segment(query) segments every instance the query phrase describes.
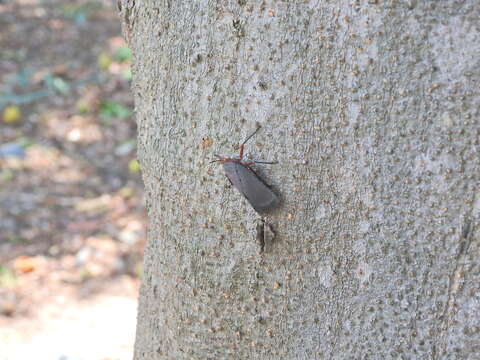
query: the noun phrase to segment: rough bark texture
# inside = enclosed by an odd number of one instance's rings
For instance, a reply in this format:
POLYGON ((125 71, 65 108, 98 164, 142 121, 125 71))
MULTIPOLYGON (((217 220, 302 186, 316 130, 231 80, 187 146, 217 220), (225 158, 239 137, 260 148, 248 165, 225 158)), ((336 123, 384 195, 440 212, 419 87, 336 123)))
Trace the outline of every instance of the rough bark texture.
POLYGON ((135 359, 439 359, 475 359, 480 352, 479 228, 480 206, 479 112, 480 100, 480 7, 477 1, 273 1, 235 0, 120 1, 119 6, 126 36, 135 55, 134 86, 139 133, 139 158, 144 172, 150 228, 140 300, 135 359), (255 235, 258 216, 236 190, 230 187, 219 166, 209 163, 214 153, 235 154, 234 146, 243 140, 259 123, 264 127, 249 147, 257 159, 278 159, 279 165, 259 166, 267 180, 282 195, 283 207, 267 218, 278 236, 262 255, 255 235))

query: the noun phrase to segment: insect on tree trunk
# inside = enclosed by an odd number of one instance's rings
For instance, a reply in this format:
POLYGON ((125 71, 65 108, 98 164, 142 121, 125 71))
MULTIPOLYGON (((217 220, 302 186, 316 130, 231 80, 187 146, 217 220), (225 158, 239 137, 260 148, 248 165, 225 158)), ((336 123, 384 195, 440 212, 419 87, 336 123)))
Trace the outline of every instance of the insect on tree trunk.
POLYGON ((144 177, 150 228, 141 287, 135 357, 140 359, 475 359, 480 352, 479 233, 480 220, 479 96, 480 10, 476 1, 252 1, 118 1, 125 35, 134 54, 133 81, 138 127, 138 154, 144 177), (228 182, 220 167, 210 164, 216 154, 237 154, 235 147, 261 124, 262 128, 247 146, 254 159, 278 160, 277 166, 255 165, 255 171, 283 199, 280 207, 262 218, 228 182), (260 239, 273 241, 263 253, 260 239))

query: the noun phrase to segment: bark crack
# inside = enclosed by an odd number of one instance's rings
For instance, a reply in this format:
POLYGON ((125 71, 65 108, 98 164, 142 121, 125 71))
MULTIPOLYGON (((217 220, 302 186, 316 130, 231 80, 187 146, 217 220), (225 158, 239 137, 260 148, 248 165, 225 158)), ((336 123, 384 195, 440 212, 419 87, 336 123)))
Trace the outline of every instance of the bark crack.
MULTIPOLYGON (((448 334, 450 322, 450 318, 454 310, 456 295, 461 285, 461 281, 464 277, 463 272, 465 265, 465 259, 468 253, 470 247, 473 241, 473 225, 471 220, 467 219, 465 222, 462 230, 461 239, 455 261, 455 266, 449 278, 448 289, 448 294, 444 309, 441 316, 441 327, 445 336, 448 334)), ((445 353, 447 345, 446 342, 443 342, 443 353, 445 353)))

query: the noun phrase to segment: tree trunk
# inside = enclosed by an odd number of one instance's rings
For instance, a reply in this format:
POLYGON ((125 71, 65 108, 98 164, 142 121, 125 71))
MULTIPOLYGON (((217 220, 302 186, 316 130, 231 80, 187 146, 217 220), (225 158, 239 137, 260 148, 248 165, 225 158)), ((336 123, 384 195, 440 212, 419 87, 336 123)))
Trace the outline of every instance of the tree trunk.
POLYGON ((479 96, 480 73, 480 8, 477 1, 256 1, 252 0, 220 1, 119 1, 125 35, 134 53, 134 91, 139 132, 138 148, 146 189, 150 228, 140 298, 135 359, 440 359, 475 359, 480 352, 479 230, 480 220, 479 96), (257 165, 258 171, 281 197, 282 207, 265 218, 266 226, 240 193, 230 186, 218 164, 209 164, 215 154, 238 155, 238 146, 260 124, 263 129, 245 146, 260 160, 278 160, 279 165, 257 165), (256 237, 270 226, 276 234, 263 253, 256 237))

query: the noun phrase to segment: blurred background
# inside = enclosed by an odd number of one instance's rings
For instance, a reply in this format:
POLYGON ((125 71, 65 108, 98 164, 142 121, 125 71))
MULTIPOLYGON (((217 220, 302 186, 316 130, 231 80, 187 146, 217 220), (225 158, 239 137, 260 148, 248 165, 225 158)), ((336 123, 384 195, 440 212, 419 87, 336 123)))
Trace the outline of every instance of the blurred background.
POLYGON ((132 54, 123 40, 114 0, 0 0, 0 360, 48 359, 53 360, 116 360, 131 359, 135 332, 137 295, 145 235, 146 218, 139 165, 136 159, 136 128, 133 116, 133 102, 130 90, 132 54))

